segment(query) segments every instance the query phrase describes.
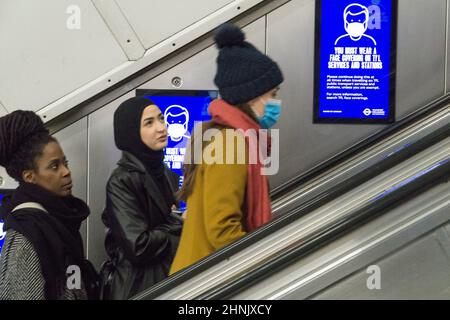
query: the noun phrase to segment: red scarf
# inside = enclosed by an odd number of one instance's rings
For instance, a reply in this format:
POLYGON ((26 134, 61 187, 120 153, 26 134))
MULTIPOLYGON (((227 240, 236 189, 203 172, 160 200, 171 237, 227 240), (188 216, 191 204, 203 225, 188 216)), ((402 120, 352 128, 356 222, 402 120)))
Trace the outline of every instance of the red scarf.
MULTIPOLYGON (((249 154, 253 154, 257 156, 257 164, 248 164, 248 169, 247 188, 246 192, 247 196, 247 207, 246 226, 248 231, 251 231, 270 221, 272 217, 271 202, 269 196, 269 191, 268 180, 266 175, 261 174, 263 167, 260 160, 262 156, 259 149, 259 139, 264 138, 262 133, 258 131, 262 128, 254 120, 243 112, 220 99, 216 99, 210 105, 208 111, 212 117, 214 122, 234 129, 241 129, 245 131, 253 128, 257 134, 258 143, 255 147, 254 143, 249 143, 249 138, 246 136, 247 145, 249 146, 249 154)), ((270 137, 269 137, 267 149, 266 154, 270 154, 270 137)))

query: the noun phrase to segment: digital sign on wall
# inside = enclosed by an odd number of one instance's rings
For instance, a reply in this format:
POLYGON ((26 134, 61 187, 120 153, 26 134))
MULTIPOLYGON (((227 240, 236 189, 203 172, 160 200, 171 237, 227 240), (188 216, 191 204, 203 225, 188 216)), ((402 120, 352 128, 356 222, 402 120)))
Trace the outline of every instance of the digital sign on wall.
MULTIPOLYGON (((182 166, 183 164, 187 145, 196 122, 207 121, 212 119, 208 112, 209 104, 218 97, 218 92, 214 90, 210 91, 204 90, 153 90, 139 89, 135 91, 137 96, 145 96, 152 100, 161 110, 165 117, 166 124, 168 129, 168 145, 165 149, 165 163, 171 170, 180 175, 180 188, 183 182, 182 166)), ((184 204, 182 202, 180 210, 185 210, 184 204)))
MULTIPOLYGON (((0 219, 0 253, 1 255, 1 251, 4 241, 4 240, 6 236, 6 232, 4 232, 3 227, 4 222, 0 219)), ((9 194, 13 191, 9 190, 0 190, 0 205, 1 207, 2 201, 4 196, 9 194)))
POLYGON ((317 0, 316 4, 315 75, 314 114, 314 123, 390 123, 395 121, 395 89, 397 0, 366 0, 362 1, 348 0, 317 0))

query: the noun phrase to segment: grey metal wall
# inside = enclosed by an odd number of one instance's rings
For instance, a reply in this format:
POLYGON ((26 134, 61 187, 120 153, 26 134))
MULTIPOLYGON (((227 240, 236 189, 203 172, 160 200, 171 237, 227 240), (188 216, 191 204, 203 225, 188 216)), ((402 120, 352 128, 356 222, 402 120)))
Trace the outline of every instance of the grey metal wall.
POLYGON ((414 242, 380 260, 369 263, 379 267, 380 283, 379 289, 368 289, 367 281, 370 276, 366 268, 337 283, 311 298, 316 299, 350 300, 360 299, 448 299, 450 295, 450 224, 446 224, 414 242))
POLYGON ((88 118, 89 126, 89 135, 88 139, 89 151, 88 175, 89 187, 89 197, 88 203, 91 210, 91 214, 88 231, 89 238, 88 245, 88 258, 98 267, 106 257, 106 253, 104 247, 104 227, 100 217, 103 210, 106 196, 105 191, 105 187, 110 174, 115 167, 116 163, 120 158, 120 152, 115 146, 113 136, 113 129, 112 125, 114 112, 121 102, 133 96, 133 94, 129 93, 105 107, 92 114, 88 118))
POLYGON ((397 76, 397 111, 398 117, 404 117, 422 104, 426 103, 429 99, 441 96, 446 89, 446 62, 448 58, 446 45, 448 16, 447 11, 448 1, 442 0, 423 1, 419 0, 399 0, 398 44, 397 63, 398 67, 397 76))
MULTIPOLYGON (((279 62, 286 78, 280 93, 283 100, 283 113, 279 123, 281 144, 280 149, 280 172, 271 178, 272 187, 276 187, 290 178, 307 170, 384 127, 379 125, 312 125, 314 41, 314 0, 293 0, 248 25, 245 30, 249 39, 279 62)), ((402 118, 426 103, 444 94, 449 89, 446 79, 449 71, 446 44, 447 38, 448 0, 399 0, 397 95, 397 119, 402 118)), ((86 189, 80 190, 81 196, 85 193, 92 212, 87 225, 87 248, 88 256, 98 268, 105 257, 103 246, 104 232, 100 217, 104 204, 106 181, 120 154, 114 147, 112 135, 112 116, 115 109, 125 99, 134 95, 135 88, 130 88, 130 92, 81 120, 77 130, 88 131, 85 137, 86 153, 73 152, 76 148, 69 139, 63 144, 73 165, 80 157, 86 160, 88 165, 74 171, 74 175, 82 181, 86 176, 86 189)), ((212 46, 146 83, 139 88, 172 89, 171 80, 174 75, 183 78, 183 89, 214 89, 213 78, 215 67, 216 48, 212 46)), ((71 136, 75 126, 62 130, 61 135, 71 136)))
MULTIPOLYGON (((87 172, 86 168, 88 167, 87 150, 87 119, 84 118, 54 135, 59 141, 69 163, 69 167, 71 171, 73 182, 73 194, 87 202, 87 191, 88 187, 87 178, 87 172)), ((88 221, 86 221, 82 224, 81 231, 86 251, 89 240, 87 236, 87 225, 88 221)))
POLYGON ((450 56, 448 53, 450 41, 450 26, 449 22, 450 12, 450 2, 447 0, 447 31, 446 29, 447 35, 447 44, 446 51, 447 49, 446 56, 446 66, 447 64, 445 79, 446 88, 446 92, 449 92, 450 90, 450 83, 449 79, 450 71, 450 56))

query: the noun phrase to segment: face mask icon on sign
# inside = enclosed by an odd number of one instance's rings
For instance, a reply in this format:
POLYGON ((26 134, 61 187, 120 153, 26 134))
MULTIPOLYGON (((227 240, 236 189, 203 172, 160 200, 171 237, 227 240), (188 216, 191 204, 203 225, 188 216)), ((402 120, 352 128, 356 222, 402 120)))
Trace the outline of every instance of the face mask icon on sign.
POLYGON ((370 43, 370 45, 377 46, 376 40, 372 37, 365 34, 368 28, 369 18, 369 9, 366 7, 357 3, 352 3, 346 7, 343 14, 344 22, 344 28, 347 33, 337 38, 335 42, 335 46, 341 45, 345 46, 343 42, 346 39, 351 39, 350 43, 351 42, 357 42, 364 38, 366 40, 370 43))
POLYGON ((360 38, 365 32, 367 28, 366 23, 354 22, 346 22, 346 30, 352 39, 360 38))
POLYGON ((187 109, 179 105, 171 105, 165 110, 164 114, 166 123, 168 130, 168 134, 172 141, 178 142, 184 138, 190 138, 190 136, 186 134, 188 130, 189 117, 189 113, 187 109))

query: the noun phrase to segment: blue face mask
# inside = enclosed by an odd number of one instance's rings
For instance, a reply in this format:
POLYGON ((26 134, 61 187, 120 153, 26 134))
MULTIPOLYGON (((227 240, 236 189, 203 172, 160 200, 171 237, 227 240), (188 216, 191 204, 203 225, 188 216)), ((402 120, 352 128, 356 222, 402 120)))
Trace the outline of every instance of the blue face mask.
POLYGON ((278 120, 280 116, 282 103, 281 100, 271 99, 265 104, 265 109, 264 114, 263 116, 259 118, 259 122, 262 128, 265 129, 270 129, 278 120))

